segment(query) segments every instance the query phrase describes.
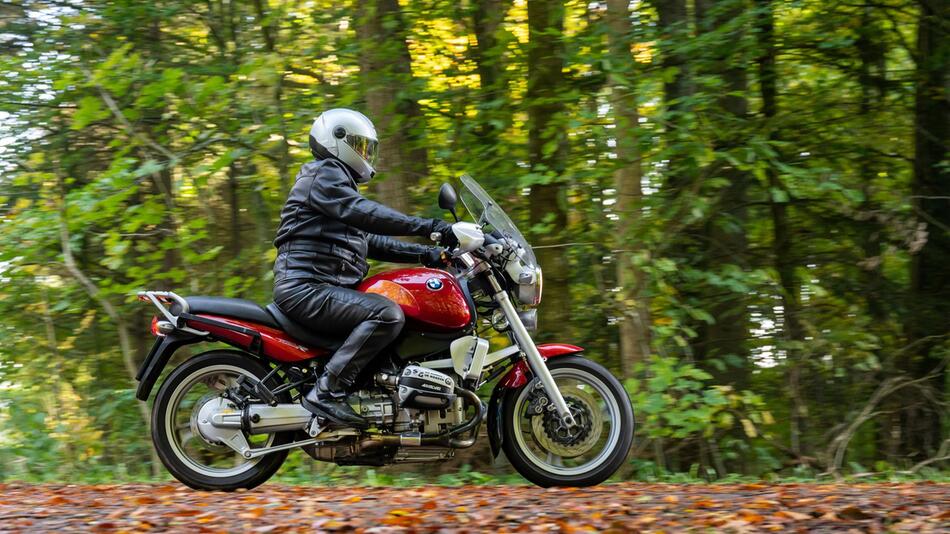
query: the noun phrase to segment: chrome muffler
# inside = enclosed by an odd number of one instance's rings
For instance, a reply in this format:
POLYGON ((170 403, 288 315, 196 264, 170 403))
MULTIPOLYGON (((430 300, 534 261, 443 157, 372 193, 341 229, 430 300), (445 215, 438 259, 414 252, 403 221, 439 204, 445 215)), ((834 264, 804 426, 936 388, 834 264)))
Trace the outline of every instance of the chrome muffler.
POLYGON ((249 434, 264 434, 283 431, 304 430, 313 416, 306 408, 296 403, 285 403, 274 406, 263 404, 250 404, 240 411, 236 410, 215 410, 209 417, 211 426, 219 428, 242 429, 249 434))

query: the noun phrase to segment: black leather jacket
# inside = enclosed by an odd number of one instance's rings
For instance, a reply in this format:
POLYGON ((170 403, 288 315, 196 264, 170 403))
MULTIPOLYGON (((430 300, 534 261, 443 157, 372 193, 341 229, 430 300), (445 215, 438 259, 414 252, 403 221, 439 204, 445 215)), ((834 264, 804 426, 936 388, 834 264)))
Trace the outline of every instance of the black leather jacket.
POLYGON ((428 247, 392 239, 384 236, 428 236, 434 231, 444 231, 448 223, 439 220, 408 216, 362 196, 350 171, 340 162, 330 158, 307 163, 302 166, 282 211, 280 224, 274 244, 279 249, 274 267, 275 283, 290 279, 306 279, 342 286, 354 286, 364 278, 368 270, 367 257, 384 261, 404 263, 418 263, 428 247))

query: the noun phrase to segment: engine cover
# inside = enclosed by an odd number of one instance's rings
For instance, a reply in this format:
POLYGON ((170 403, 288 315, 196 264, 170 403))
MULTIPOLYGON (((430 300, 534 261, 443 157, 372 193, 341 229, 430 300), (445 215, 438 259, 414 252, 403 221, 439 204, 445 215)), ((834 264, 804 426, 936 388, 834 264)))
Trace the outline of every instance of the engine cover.
POLYGON ((405 368, 397 381, 397 394, 400 408, 404 407, 424 409, 444 409, 452 405, 456 398, 454 393, 455 383, 451 377, 441 372, 415 365, 410 365, 405 368))

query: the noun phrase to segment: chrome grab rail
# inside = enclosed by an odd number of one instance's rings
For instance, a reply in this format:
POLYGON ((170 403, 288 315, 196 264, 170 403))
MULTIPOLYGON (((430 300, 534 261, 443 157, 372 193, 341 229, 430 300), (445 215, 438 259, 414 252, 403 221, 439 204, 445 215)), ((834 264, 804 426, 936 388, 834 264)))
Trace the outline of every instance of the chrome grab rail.
POLYGON ((179 325, 179 316, 173 315, 168 307, 163 304, 163 302, 175 301, 181 308, 181 313, 189 313, 190 308, 185 298, 171 291, 141 291, 137 293, 138 300, 150 301, 168 321, 171 325, 177 329, 194 334, 201 335, 206 335, 210 332, 195 329, 185 326, 179 325))

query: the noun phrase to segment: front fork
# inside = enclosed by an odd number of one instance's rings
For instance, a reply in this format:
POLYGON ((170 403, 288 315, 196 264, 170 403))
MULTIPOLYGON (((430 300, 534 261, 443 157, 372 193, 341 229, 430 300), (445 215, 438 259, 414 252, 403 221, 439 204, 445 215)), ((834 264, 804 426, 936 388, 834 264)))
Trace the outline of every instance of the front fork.
POLYGON ((488 276, 494 292, 494 299, 501 308, 508 320, 511 329, 517 343, 526 356, 526 360, 534 375, 538 377, 548 397, 553 404, 565 427, 571 427, 575 425, 574 419, 546 364, 545 360, 541 355, 506 291, 501 288, 494 276, 488 276))

